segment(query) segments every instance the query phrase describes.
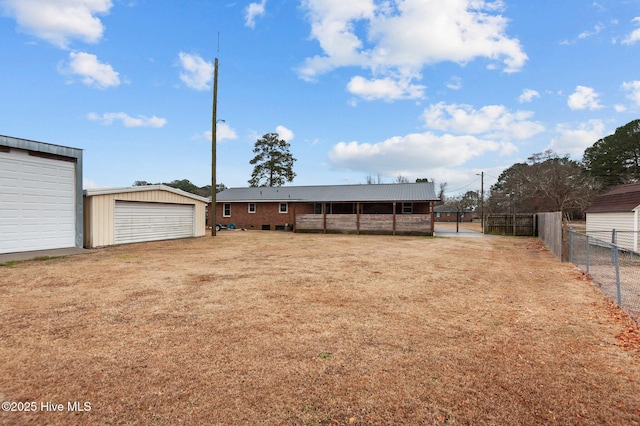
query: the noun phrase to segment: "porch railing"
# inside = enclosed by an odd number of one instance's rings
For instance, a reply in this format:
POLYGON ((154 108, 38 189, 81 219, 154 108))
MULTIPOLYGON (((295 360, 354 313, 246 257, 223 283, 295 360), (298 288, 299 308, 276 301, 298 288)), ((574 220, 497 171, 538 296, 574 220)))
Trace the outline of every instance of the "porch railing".
POLYGON ((393 214, 321 214, 303 214, 296 216, 295 227, 296 232, 317 232, 340 233, 386 234, 432 235, 433 231, 432 226, 431 214, 411 214, 395 215, 395 220, 393 214))

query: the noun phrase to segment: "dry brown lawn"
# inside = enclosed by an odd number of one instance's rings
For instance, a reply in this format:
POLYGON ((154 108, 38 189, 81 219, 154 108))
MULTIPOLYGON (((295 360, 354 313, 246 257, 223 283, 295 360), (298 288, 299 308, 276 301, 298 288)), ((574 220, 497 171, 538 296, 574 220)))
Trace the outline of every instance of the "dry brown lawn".
POLYGON ((284 425, 375 424, 615 425, 640 423, 640 375, 637 332, 625 316, 610 307, 591 283, 570 264, 561 264, 533 238, 442 238, 300 234, 253 231, 222 231, 215 237, 119 246, 71 257, 20 262, 0 267, 0 401, 37 402, 36 413, 0 412, 0 424, 164 424, 255 424, 284 425), (91 411, 69 412, 67 402, 89 402, 91 411), (43 411, 47 402, 64 405, 62 412, 43 411))

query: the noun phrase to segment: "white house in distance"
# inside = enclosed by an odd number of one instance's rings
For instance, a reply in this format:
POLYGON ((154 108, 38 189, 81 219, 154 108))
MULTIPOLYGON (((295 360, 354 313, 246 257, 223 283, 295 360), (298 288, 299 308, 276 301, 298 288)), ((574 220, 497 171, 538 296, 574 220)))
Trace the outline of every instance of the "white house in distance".
POLYGON ((83 151, 79 149, 12 137, 0 135, 0 254, 68 248, 83 247, 82 158, 83 151))
POLYGON ((637 252, 639 248, 638 236, 640 229, 640 184, 629 184, 619 186, 597 197, 586 212, 586 220, 587 234, 594 237, 610 242, 615 231, 615 242, 623 248, 637 252))
POLYGON ((206 232, 205 217, 205 209, 208 203, 208 199, 164 185, 150 185, 119 188, 89 189, 84 191, 84 243, 86 248, 92 248, 120 244, 204 236, 206 232))

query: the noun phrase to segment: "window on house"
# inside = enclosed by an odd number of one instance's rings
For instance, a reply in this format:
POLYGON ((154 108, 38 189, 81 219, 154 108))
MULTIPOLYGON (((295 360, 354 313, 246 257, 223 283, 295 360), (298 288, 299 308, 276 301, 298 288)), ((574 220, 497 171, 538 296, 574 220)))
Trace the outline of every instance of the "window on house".
POLYGON ((314 214, 322 214, 322 204, 320 203, 315 203, 314 206, 314 214))
POLYGON ((279 210, 280 213, 287 213, 288 211, 288 204, 286 203, 280 203, 279 210))
POLYGON ((248 213, 255 213, 256 211, 256 203, 249 203, 248 206, 248 213))
POLYGON ((223 216, 226 217, 230 217, 231 215, 231 204, 229 203, 224 203, 223 208, 224 206, 223 212, 223 216))
POLYGON ((435 215, 435 217, 439 218, 441 217, 441 213, 440 212, 436 212, 435 215))
POLYGON ((402 208, 402 213, 405 214, 412 214, 413 212, 413 203, 403 203, 402 208))

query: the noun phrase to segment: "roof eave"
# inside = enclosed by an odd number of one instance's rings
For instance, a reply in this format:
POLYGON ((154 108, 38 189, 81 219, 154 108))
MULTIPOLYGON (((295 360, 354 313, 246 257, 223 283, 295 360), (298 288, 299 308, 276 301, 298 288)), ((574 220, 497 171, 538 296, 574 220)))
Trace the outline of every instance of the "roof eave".
POLYGON ((203 202, 207 203, 211 202, 207 198, 165 185, 146 185, 144 186, 138 186, 114 188, 108 188, 86 189, 84 191, 85 196, 105 195, 122 193, 141 192, 146 192, 156 190, 161 190, 194 199, 203 202))

